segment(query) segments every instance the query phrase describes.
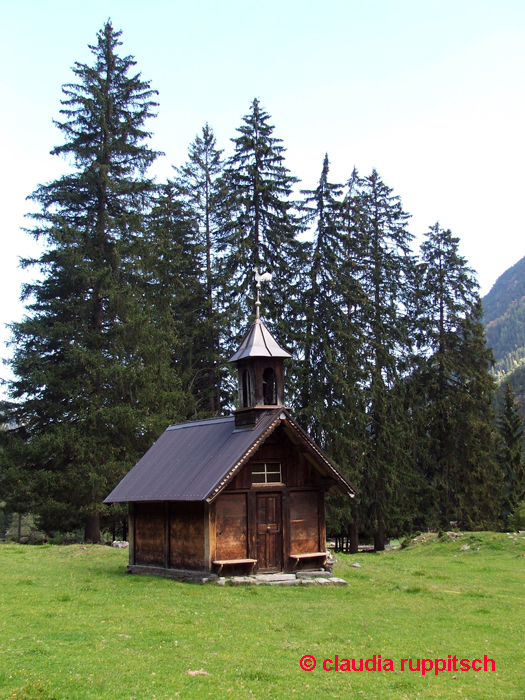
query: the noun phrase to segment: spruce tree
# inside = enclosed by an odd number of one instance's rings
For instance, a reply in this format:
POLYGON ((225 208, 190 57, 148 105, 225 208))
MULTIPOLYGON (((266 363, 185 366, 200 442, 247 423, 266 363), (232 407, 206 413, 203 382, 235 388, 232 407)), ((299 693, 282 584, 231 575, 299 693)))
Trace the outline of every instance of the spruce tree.
POLYGON ((212 367, 210 359, 210 339, 214 330, 210 316, 208 289, 206 282, 206 252, 205 243, 199 233, 199 221, 194 215, 194 211, 180 196, 180 187, 171 181, 159 187, 147 224, 148 244, 146 248, 148 260, 144 261, 147 283, 147 306, 151 309, 150 321, 155 331, 161 333, 171 349, 172 370, 179 378, 186 395, 186 413, 195 419, 206 417, 216 412, 210 405, 210 398, 214 399, 216 394, 214 383, 210 393, 209 372, 212 367))
POLYGON ((187 204, 197 225, 197 235, 203 258, 203 265, 199 266, 202 270, 206 293, 203 308, 208 336, 207 341, 207 357, 203 358, 207 365, 207 389, 208 409, 211 414, 218 414, 221 408, 220 333, 221 323, 226 324, 226 319, 220 319, 218 297, 220 290, 217 268, 217 238, 224 215, 225 188, 223 178, 224 165, 222 155, 223 151, 217 148, 215 136, 210 126, 206 123, 201 132, 190 145, 186 164, 180 168, 176 168, 177 175, 175 182, 179 194, 187 204))
MULTIPOLYGON (((314 236, 309 252, 302 291, 303 299, 304 326, 298 368, 300 394, 296 397, 298 418, 314 439, 331 456, 354 486, 359 487, 362 428, 361 388, 363 376, 359 353, 362 336, 357 311, 363 300, 361 288, 357 280, 355 267, 358 256, 354 239, 350 233, 348 196, 342 201, 343 185, 329 182, 329 155, 325 155, 319 183, 315 190, 303 190, 302 210, 314 236)), ((355 503, 349 504, 347 499, 331 498, 328 503, 328 525, 335 532, 347 532, 349 527, 357 536, 357 521, 355 503)))
POLYGON ((435 494, 434 512, 435 524, 444 528, 452 521, 460 521, 465 528, 494 527, 500 511, 501 475, 494 458, 495 441, 493 400, 494 383, 489 371, 492 364, 492 354, 486 346, 482 321, 482 309, 473 272, 459 254, 459 239, 435 223, 427 233, 421 248, 421 257, 418 324, 420 352, 419 367, 414 376, 415 396, 419 395, 414 406, 415 422, 420 425, 422 467, 424 475, 435 494))
POLYGON ((293 332, 296 309, 291 313, 292 304, 297 303, 297 277, 303 263, 303 246, 297 239, 301 224, 290 196, 297 179, 291 175, 284 163, 284 149, 280 139, 273 136, 274 127, 270 123, 270 116, 261 106, 258 99, 254 99, 250 110, 238 130, 239 136, 232 139, 236 150, 226 163, 225 182, 228 191, 227 216, 220 233, 221 272, 224 288, 223 306, 228 307, 232 317, 232 337, 244 330, 248 318, 252 315, 255 293, 254 268, 271 271, 273 275, 271 291, 263 301, 264 317, 274 328, 283 343, 289 343, 293 332))
POLYGON ((368 447, 368 399, 366 389, 369 378, 365 349, 366 311, 368 304, 368 297, 360 281, 366 270, 364 249, 366 238, 363 234, 359 191, 360 177, 355 167, 346 185, 346 191, 339 207, 338 226, 342 242, 342 258, 339 268, 339 287, 341 295, 341 322, 339 328, 339 359, 334 368, 334 382, 340 389, 342 397, 341 408, 338 413, 341 425, 332 434, 332 449, 331 454, 357 491, 357 497, 350 502, 339 497, 330 497, 327 502, 327 522, 340 534, 349 538, 350 553, 358 553, 359 532, 364 531, 368 534, 373 530, 367 506, 367 497, 363 485, 368 447))
POLYGON ((134 70, 135 60, 117 54, 120 34, 108 21, 97 35, 92 65, 76 63, 72 69, 77 81, 63 86, 62 121, 55 122, 65 141, 51 152, 69 159, 70 171, 55 181, 41 186, 30 197, 41 209, 33 215, 34 225, 30 232, 45 244, 41 257, 23 262, 41 276, 23 290, 28 315, 12 326, 14 353, 10 363, 15 377, 9 384, 11 403, 5 407, 12 430, 6 461, 15 458, 15 466, 23 471, 25 488, 31 490, 31 506, 48 530, 74 528, 84 519, 86 540, 97 541, 100 537, 100 514, 104 512, 101 501, 169 421, 184 414, 185 398, 173 370, 171 342, 151 323, 145 288, 144 212, 148 209, 154 185, 145 173, 158 154, 147 145, 146 121, 154 115, 156 92, 134 70))
POLYGON ((324 422, 334 386, 330 376, 333 364, 337 357, 335 344, 342 304, 340 293, 339 274, 344 260, 339 222, 339 197, 343 186, 328 182, 329 161, 326 153, 323 163, 322 171, 318 186, 315 190, 302 190, 303 198, 302 208, 305 213, 305 223, 313 228, 314 239, 309 252, 303 295, 304 301, 303 306, 305 318, 301 357, 300 385, 301 389, 299 417, 304 427, 319 444, 324 444, 331 432, 326 430, 324 422))
POLYGON ((366 423, 362 437, 364 451, 361 476, 360 507, 361 518, 373 534, 376 550, 383 550, 386 531, 398 532, 411 517, 414 468, 411 452, 411 422, 405 395, 405 381, 410 371, 412 354, 412 326, 414 295, 414 260, 410 246, 412 237, 407 228, 409 215, 403 210, 399 197, 395 196, 374 170, 370 176, 358 180, 357 190, 351 202, 351 243, 358 251, 355 273, 361 292, 361 301, 352 312, 358 317, 361 328, 360 361, 364 375, 361 385, 363 404, 362 425, 366 423))
POLYGON ((500 389, 499 396, 499 407, 497 424, 499 434, 497 455, 503 473, 504 485, 504 511, 506 515, 513 513, 520 502, 525 500, 525 470, 524 447, 525 437, 521 405, 517 400, 515 392, 511 384, 507 381, 500 389))
POLYGON ((341 198, 343 185, 329 182, 329 160, 326 154, 316 190, 303 190, 302 210, 305 214, 305 221, 313 230, 314 238, 310 247, 302 289, 304 324, 299 362, 299 383, 301 390, 296 398, 298 418, 314 440, 335 458, 337 436, 354 432, 354 421, 350 420, 348 411, 355 418, 356 390, 362 374, 359 367, 358 346, 360 342, 360 329, 353 312, 362 299, 361 290, 355 279, 348 235, 343 219, 341 198))

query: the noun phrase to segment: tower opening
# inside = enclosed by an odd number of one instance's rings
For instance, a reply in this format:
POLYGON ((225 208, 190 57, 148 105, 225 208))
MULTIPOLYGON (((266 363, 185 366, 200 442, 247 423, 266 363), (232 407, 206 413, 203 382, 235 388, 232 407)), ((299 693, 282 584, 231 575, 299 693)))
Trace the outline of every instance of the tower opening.
POLYGON ((263 372, 263 400, 265 405, 277 405, 277 390, 276 377, 275 373, 273 369, 268 366, 263 372))
POLYGON ((242 407, 246 408, 251 405, 251 384, 249 371, 247 369, 243 371, 242 380, 242 399, 243 397, 242 407))

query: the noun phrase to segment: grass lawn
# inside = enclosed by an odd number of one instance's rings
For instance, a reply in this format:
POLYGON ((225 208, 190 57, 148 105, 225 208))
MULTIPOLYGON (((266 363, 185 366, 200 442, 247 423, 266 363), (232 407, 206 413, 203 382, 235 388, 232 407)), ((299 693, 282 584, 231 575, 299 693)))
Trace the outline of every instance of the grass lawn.
POLYGON ((0 545, 0 697, 30 700, 134 700, 170 698, 345 698, 368 699, 459 698, 466 700, 525 699, 525 536, 474 532, 453 542, 424 538, 408 548, 379 554, 339 555, 335 574, 347 578, 350 587, 236 587, 188 584, 153 577, 126 575, 127 551, 100 546, 44 546, 0 545), (449 654, 460 659, 493 658, 496 671, 426 673, 401 669, 400 659, 447 658, 449 654), (325 672, 321 663, 337 654, 341 658, 369 659, 374 654, 393 660, 394 671, 325 672), (298 666, 302 655, 314 655, 318 667, 307 673, 298 666), (471 549, 459 551, 467 543, 471 549))

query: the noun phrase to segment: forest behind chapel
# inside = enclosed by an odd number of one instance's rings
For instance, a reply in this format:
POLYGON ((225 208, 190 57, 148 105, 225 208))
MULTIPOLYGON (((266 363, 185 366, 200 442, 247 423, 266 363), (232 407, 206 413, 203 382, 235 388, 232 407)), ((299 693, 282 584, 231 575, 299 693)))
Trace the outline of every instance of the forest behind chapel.
POLYGON ((169 424, 231 413, 236 405, 236 379, 226 361, 254 318, 255 272, 272 271, 272 281, 262 289, 262 317, 281 345, 294 354, 286 369, 287 402, 300 424, 329 455, 360 494, 350 506, 333 498, 329 505, 328 531, 358 535, 383 550, 386 539, 425 529, 503 529, 518 522, 525 497, 522 414, 513 386, 523 395, 517 376, 523 351, 521 261, 500 278, 482 305, 475 273, 459 252, 459 236, 440 222, 430 222, 426 232, 410 231, 410 214, 376 169, 364 174, 353 166, 344 181, 332 181, 328 153, 320 164, 316 187, 306 190, 286 165, 286 148, 262 99, 253 98, 231 139, 219 142, 210 124, 198 125, 185 162, 175 164, 170 179, 157 183, 147 172, 159 155, 150 144, 153 119, 162 107, 153 84, 121 49, 121 34, 109 20, 97 34, 90 63, 75 63, 70 83, 64 85, 54 155, 65 158, 64 175, 40 185, 29 197, 36 208, 29 218, 28 233, 44 244, 38 257, 21 261, 35 276, 22 290, 27 314, 12 326, 9 393, 3 404, 0 498, 4 522, 15 513, 30 514, 45 534, 81 533, 87 541, 99 541, 103 530, 126 521, 123 507, 102 505, 104 498, 169 424))

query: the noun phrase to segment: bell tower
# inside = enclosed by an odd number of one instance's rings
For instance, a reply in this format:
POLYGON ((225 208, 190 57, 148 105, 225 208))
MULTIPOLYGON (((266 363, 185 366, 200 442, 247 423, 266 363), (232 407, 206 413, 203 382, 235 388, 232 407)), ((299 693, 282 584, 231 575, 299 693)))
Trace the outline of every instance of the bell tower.
POLYGON ((280 407, 284 407, 284 359, 292 357, 290 353, 280 347, 260 318, 260 309, 259 291, 261 283, 272 279, 269 273, 260 276, 256 268, 255 277, 257 283, 256 318, 237 350, 228 361, 236 364, 238 372, 238 408, 235 414, 235 424, 239 427, 247 427, 255 425, 264 412, 280 407))

